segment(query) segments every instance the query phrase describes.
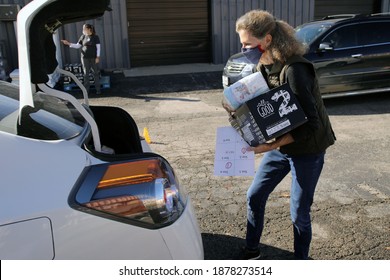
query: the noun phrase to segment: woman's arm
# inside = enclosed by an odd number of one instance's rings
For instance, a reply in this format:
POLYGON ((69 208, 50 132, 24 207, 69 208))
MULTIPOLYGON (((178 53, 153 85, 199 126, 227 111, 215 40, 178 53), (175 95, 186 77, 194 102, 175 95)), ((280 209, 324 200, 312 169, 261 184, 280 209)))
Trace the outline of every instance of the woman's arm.
POLYGON ((298 127, 290 132, 296 142, 306 139, 312 136, 313 132, 318 129, 320 125, 320 121, 313 92, 315 86, 316 78, 313 73, 308 64, 304 63, 296 63, 289 66, 286 72, 287 80, 292 90, 295 94, 308 120, 306 123, 298 127))
POLYGON ((70 43, 69 41, 65 40, 61 40, 61 42, 65 45, 70 46, 68 47, 78 49, 82 47, 83 46, 79 43, 74 44, 76 43, 70 43))
POLYGON ((97 52, 96 57, 96 61, 95 59, 96 64, 99 63, 100 59, 101 48, 101 44, 96 44, 96 48, 97 52))
POLYGON ((267 152, 272 150, 277 149, 280 147, 294 142, 294 139, 290 133, 287 133, 279 137, 272 142, 268 143, 261 144, 255 147, 248 147, 247 150, 250 151, 254 151, 256 154, 261 153, 267 152))

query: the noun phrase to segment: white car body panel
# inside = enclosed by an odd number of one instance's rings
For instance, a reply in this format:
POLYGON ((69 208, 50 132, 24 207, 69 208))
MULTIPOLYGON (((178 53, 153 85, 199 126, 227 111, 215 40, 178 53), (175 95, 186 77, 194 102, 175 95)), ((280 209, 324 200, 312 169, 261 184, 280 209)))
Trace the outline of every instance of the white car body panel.
POLYGON ((201 235, 199 228, 190 199, 189 200, 185 211, 180 218, 172 226, 160 229, 161 232, 164 239, 167 244, 168 248, 171 248, 172 259, 204 259, 203 246, 202 242, 201 235), (187 240, 182 236, 186 236, 187 240))
POLYGON ((58 219, 53 219, 53 230, 55 246, 55 259, 135 259, 139 260, 150 259, 168 260, 171 259, 203 259, 203 248, 198 238, 193 239, 193 234, 187 235, 185 234, 198 231, 191 222, 192 214, 189 213, 191 207, 188 206, 178 221, 167 227, 156 230, 152 230, 134 226, 75 211, 64 216, 65 213, 58 213, 58 219))
MULTIPOLYGON (((42 141, 25 138, 6 133, 0 131, 0 153, 5 160, 0 161, 2 173, 2 186, 13 186, 1 189, 0 206, 7 211, 0 211, 0 259, 74 259, 203 259, 203 247, 199 230, 190 200, 182 215, 174 224, 158 230, 150 230, 88 214, 70 208, 67 200, 71 191, 83 170, 91 161, 86 158, 91 156, 79 147, 70 142, 64 141, 42 141), (19 234, 15 234, 15 230, 24 230, 19 234), (50 219, 52 230, 48 228, 50 219), (55 245, 53 249, 49 248, 51 244, 55 245)), ((94 160, 96 164, 101 162, 94 160)))
POLYGON ((35 218, 38 216, 45 216, 45 212, 48 209, 54 210, 69 207, 67 201, 70 191, 86 166, 87 162, 86 153, 79 147, 68 141, 42 141, 21 137, 6 133, 0 132, 1 141, 0 150, 2 157, 0 168, 2 172, 2 182, 3 186, 0 198, 2 209, 9 209, 9 211, 0 211, 0 218, 1 224, 35 218), (31 217, 29 213, 35 213, 31 217), (10 186, 5 189, 4 186, 10 186))
POLYGON ((50 219, 46 217, 42 217, 40 218, 23 221, 0 226, 0 239, 7 242, 1 242, 0 249, 0 259, 25 259, 48 260, 54 258, 54 252, 52 230, 50 219), (34 255, 30 253, 34 251, 34 255))

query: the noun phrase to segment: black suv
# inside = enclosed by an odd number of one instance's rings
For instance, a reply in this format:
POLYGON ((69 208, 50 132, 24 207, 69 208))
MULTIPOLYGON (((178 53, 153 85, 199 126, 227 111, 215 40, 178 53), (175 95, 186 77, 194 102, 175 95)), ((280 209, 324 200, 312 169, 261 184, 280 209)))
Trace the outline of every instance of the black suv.
MULTIPOLYGON (((308 52, 304 56, 314 64, 319 78, 320 88, 323 97, 329 97, 361 94, 386 91, 390 91, 390 14, 374 14, 372 15, 342 15, 328 16, 321 20, 306 23, 296 28, 296 37, 308 46, 308 52)), ((254 65, 249 63, 240 52, 230 57, 224 69, 223 76, 223 84, 225 88, 250 73, 254 65)))

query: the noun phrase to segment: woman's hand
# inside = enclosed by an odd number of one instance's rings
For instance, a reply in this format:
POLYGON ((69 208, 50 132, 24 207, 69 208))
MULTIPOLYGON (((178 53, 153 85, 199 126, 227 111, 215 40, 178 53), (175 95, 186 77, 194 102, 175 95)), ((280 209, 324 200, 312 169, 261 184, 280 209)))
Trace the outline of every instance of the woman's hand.
POLYGON ((247 150, 250 151, 254 151, 256 154, 261 153, 267 152, 280 147, 294 142, 294 139, 290 133, 286 133, 278 138, 274 141, 270 143, 267 143, 261 144, 255 147, 248 147, 247 150))
POLYGON ((65 45, 66 45, 70 46, 70 42, 66 40, 61 40, 61 42, 65 45))
POLYGON ((95 62, 97 65, 100 61, 100 57, 96 57, 95 62))
POLYGON ((256 154, 264 153, 270 151, 274 149, 274 146, 273 148, 272 143, 263 143, 265 144, 261 144, 255 147, 249 147, 248 146, 247 151, 252 151, 256 154))

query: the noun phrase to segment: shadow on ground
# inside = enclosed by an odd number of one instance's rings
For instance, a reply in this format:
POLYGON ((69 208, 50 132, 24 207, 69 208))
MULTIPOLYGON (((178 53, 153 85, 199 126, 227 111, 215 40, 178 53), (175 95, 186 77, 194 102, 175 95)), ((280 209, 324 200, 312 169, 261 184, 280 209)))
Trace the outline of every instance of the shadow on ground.
POLYGON ((213 89, 222 89, 222 72, 208 72, 206 73, 191 73, 183 74, 161 75, 154 76, 132 77, 126 77, 122 74, 110 74, 111 82, 111 88, 110 93, 115 96, 123 96, 141 94, 164 93, 173 92, 191 91, 213 89))
MULTIPOLYGON (((150 94, 176 92, 195 91, 202 90, 222 89, 222 72, 216 71, 218 72, 195 73, 177 74, 150 76, 132 77, 126 77, 121 73, 102 72, 102 75, 110 77, 110 87, 102 90, 102 95, 96 95, 93 86, 91 90, 90 98, 95 98, 111 96, 116 97, 142 98, 144 97, 141 95, 150 94)), ((77 86, 70 92, 78 98, 82 97, 81 91, 77 86)))
MULTIPOLYGON (((205 260, 232 260, 239 259, 239 252, 241 247, 245 244, 243 239, 231 236, 216 234, 206 233, 202 233, 203 244, 204 248, 205 260)), ((268 260, 293 260, 294 258, 293 252, 288 251, 278 248, 270 246, 264 244, 260 244, 261 255, 261 259, 268 260)))
POLYGON ((390 92, 384 92, 382 93, 376 93, 354 96, 350 96, 335 98, 324 99, 324 103, 329 115, 363 115, 382 114, 386 114, 390 113, 390 92))

